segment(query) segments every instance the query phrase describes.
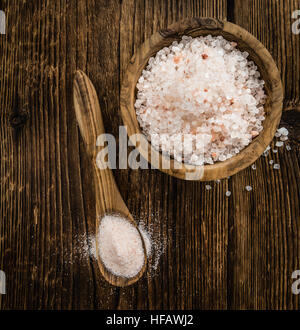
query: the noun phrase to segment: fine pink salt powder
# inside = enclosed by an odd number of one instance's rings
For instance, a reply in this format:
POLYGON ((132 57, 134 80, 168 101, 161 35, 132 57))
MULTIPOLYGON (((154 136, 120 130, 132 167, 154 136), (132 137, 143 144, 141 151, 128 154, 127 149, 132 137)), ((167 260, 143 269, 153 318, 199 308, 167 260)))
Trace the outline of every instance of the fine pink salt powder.
POLYGON ((114 215, 107 215, 102 218, 100 225, 98 241, 99 243, 99 255, 106 268, 112 273, 118 276, 129 278, 133 277, 139 273, 144 264, 144 249, 140 234, 136 228, 125 218, 114 215))

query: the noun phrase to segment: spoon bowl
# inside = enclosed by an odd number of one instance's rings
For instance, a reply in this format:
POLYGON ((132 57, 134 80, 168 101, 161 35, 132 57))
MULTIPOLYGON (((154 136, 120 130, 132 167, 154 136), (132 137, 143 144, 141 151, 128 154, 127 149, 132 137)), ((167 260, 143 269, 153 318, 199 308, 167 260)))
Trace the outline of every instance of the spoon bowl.
POLYGON ((113 285, 122 287, 130 285, 138 281, 146 270, 147 263, 147 259, 145 243, 141 234, 134 220, 120 194, 111 170, 104 165, 98 162, 102 162, 97 157, 98 151, 96 147, 96 142, 99 136, 104 136, 105 132, 98 98, 94 87, 92 83, 85 73, 80 70, 76 72, 74 82, 74 104, 76 116, 82 137, 85 143, 88 156, 91 158, 95 182, 96 218, 96 247, 97 259, 100 270, 105 279, 113 285), (120 277, 113 274, 105 267, 99 255, 99 247, 98 243, 99 231, 101 220, 106 214, 117 214, 128 220, 138 231, 143 244, 145 260, 143 266, 137 275, 131 278, 120 277))

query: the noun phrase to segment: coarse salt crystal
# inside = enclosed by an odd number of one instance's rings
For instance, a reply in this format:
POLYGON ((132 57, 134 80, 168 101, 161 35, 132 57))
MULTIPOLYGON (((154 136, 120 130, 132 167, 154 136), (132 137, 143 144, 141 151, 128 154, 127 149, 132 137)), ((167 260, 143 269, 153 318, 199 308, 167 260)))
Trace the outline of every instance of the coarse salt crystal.
POLYGON ((289 132, 285 127, 282 127, 276 131, 281 135, 288 136, 289 132))
POLYGON ((210 185, 206 185, 205 188, 206 186, 206 190, 211 190, 212 188, 212 186, 210 185))
POLYGON ((135 106, 138 121, 143 131, 151 142, 154 148, 172 156, 177 160, 193 164, 199 164, 199 156, 205 164, 212 164, 217 161, 224 161, 234 156, 247 146, 263 129, 262 122, 265 118, 263 106, 265 102, 264 81, 259 79, 260 75, 254 63, 247 60, 249 54, 234 48, 236 44, 225 40, 222 36, 216 37, 209 36, 194 38, 183 35, 182 40, 160 50, 155 57, 150 58, 147 66, 143 71, 137 86, 138 91, 135 106), (193 136, 190 142, 184 143, 174 137, 186 134, 193 136), (156 139, 150 140, 153 134, 159 135, 156 139))
POLYGON ((280 139, 282 141, 287 141, 288 140, 288 136, 281 136, 280 139))
POLYGON ((277 170, 281 169, 280 168, 280 164, 274 164, 273 168, 277 170))
POLYGON ((226 194, 227 197, 230 197, 231 195, 231 191, 227 191, 226 194))
POLYGON ((277 141, 275 145, 277 146, 275 147, 282 147, 284 143, 281 141, 277 141))
POLYGON ((248 192, 252 191, 253 188, 250 186, 246 186, 245 188, 248 192))
POLYGON ((250 167, 254 170, 256 170, 256 165, 254 164, 250 167))
POLYGON ((286 145, 286 150, 289 151, 291 150, 291 146, 290 145, 286 145))

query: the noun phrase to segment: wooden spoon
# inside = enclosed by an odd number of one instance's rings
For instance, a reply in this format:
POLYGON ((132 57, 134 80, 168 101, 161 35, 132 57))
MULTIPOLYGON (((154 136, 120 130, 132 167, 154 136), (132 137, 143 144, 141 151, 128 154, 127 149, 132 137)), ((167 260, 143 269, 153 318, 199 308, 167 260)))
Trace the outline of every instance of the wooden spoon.
MULTIPOLYGON (((144 265, 140 271, 135 277, 129 278, 121 277, 113 275, 105 266, 99 256, 99 250, 98 241, 96 238, 96 248, 98 264, 101 272, 106 280, 113 285, 118 286, 127 286, 136 282, 143 274, 146 268, 147 260, 145 244, 142 236, 134 220, 122 198, 115 182, 112 172, 109 168, 100 170, 96 163, 96 158, 99 151, 96 147, 96 142, 99 135, 105 134, 103 122, 99 103, 95 89, 92 83, 83 71, 77 71, 75 75, 74 84, 74 101, 75 111, 81 134, 86 145, 87 152, 92 161, 95 182, 96 204, 96 237, 99 237, 99 229, 101 220, 105 214, 119 214, 126 219, 138 230, 143 244, 145 259, 144 265)), ((103 168, 106 166, 100 166, 103 168)), ((99 166, 99 158, 98 163, 99 166)))

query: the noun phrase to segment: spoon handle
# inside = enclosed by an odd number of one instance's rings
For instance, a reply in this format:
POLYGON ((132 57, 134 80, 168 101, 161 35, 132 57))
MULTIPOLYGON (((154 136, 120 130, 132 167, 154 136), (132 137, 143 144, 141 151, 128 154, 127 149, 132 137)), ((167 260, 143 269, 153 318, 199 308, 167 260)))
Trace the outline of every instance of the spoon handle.
POLYGON ((103 159, 97 158, 99 150, 96 145, 97 138, 105 133, 99 102, 95 89, 92 83, 85 73, 80 70, 76 72, 74 82, 74 101, 75 111, 81 134, 86 146, 87 152, 91 159, 93 164, 95 181, 96 205, 97 218, 106 213, 113 212, 118 212, 127 216, 130 214, 121 196, 117 187, 111 170, 106 165, 103 159))

